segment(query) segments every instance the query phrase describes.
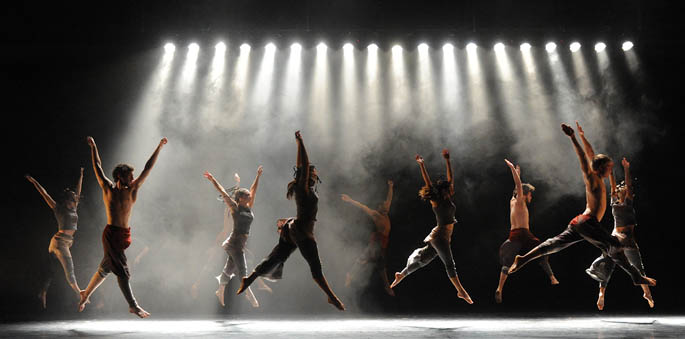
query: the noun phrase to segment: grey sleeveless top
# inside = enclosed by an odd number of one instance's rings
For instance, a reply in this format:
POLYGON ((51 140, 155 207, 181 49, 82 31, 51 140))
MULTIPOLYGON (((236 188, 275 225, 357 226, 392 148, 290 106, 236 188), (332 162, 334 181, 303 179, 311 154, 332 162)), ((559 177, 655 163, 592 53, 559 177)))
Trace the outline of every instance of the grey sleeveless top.
POLYGON ((233 232, 237 234, 249 234, 250 228, 252 222, 254 217, 253 213, 249 207, 245 207, 238 205, 237 210, 238 211, 232 212, 232 216, 234 223, 234 227, 233 232))
POLYGON ((59 203, 53 210, 56 219, 58 224, 58 228, 60 231, 65 230, 77 230, 78 217, 76 209, 69 209, 59 203))
POLYGON ((614 226, 619 227, 628 226, 637 224, 636 219, 635 212, 633 207, 633 203, 632 199, 626 198, 623 203, 620 203, 619 199, 612 197, 611 202, 612 212, 614 219, 614 226))
POLYGON ((436 217, 437 225, 440 226, 456 223, 457 222, 455 218, 456 207, 451 199, 443 199, 437 200, 438 206, 432 207, 436 217))

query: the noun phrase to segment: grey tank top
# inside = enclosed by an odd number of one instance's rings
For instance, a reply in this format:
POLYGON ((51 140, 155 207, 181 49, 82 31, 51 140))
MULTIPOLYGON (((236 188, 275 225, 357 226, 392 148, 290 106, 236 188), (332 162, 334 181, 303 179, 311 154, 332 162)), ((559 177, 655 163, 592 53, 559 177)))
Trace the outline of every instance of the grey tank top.
POLYGON ((67 209, 64 205, 58 204, 53 210, 56 219, 58 224, 58 228, 60 231, 65 230, 77 230, 78 217, 76 209, 67 209))
POLYGON ((249 234, 250 228, 252 222, 254 217, 253 213, 249 207, 245 207, 238 205, 237 211, 231 214, 234 222, 234 227, 233 232, 237 234, 249 234))
POLYGON ((455 218, 456 207, 451 199, 442 199, 437 201, 437 206, 432 207, 435 215, 438 226, 442 226, 455 223, 457 222, 455 218))
POLYGON ((633 207, 633 203, 632 199, 626 198, 622 204, 617 198, 612 197, 611 201, 612 213, 614 220, 614 226, 619 227, 628 226, 637 224, 636 219, 635 212, 633 207))

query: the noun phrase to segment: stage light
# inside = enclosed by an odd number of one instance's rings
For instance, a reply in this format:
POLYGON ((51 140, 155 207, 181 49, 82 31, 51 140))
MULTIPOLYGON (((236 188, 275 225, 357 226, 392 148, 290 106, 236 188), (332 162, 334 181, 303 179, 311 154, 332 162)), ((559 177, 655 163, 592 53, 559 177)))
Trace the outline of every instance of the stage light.
POLYGON ((624 43, 623 41, 622 47, 623 51, 628 51, 632 49, 634 45, 633 44, 631 41, 625 41, 624 43))
POLYGON ((451 53, 453 52, 454 46, 450 43, 445 43, 443 46, 443 52, 447 53, 451 53))
POLYGON ((318 53, 325 53, 327 50, 327 45, 324 43, 322 42, 318 44, 316 48, 318 53))
POLYGON ((199 51, 199 45, 196 43, 190 43, 188 47, 189 52, 196 53, 199 51))
POLYGON ((495 44, 494 47, 495 52, 503 52, 505 48, 505 45, 503 43, 499 42, 495 44))
POLYGON ((525 52, 529 51, 531 49, 531 45, 529 43, 525 42, 520 45, 520 51, 525 52))
POLYGON ((215 45, 215 49, 216 53, 224 53, 226 49, 226 47, 225 43, 221 42, 220 42, 215 45))
POLYGON ((291 52, 294 53, 300 53, 302 49, 302 46, 298 43, 293 43, 291 46, 291 52))
POLYGON ((553 42, 548 42, 545 46, 546 51, 549 53, 554 52, 556 49, 557 45, 553 42))
POLYGON ((265 49, 265 50, 267 53, 271 53, 275 52, 276 48, 275 44, 271 43, 266 44, 265 49))
POLYGON ((477 45, 475 43, 471 42, 467 44, 466 47, 467 52, 475 52, 477 48, 477 45))
POLYGON ((354 46, 350 43, 345 43, 343 46, 343 50, 346 54, 347 53, 351 52, 354 48, 354 46))
POLYGON ((581 44, 578 42, 572 42, 569 47, 570 51, 572 52, 576 52, 581 48, 581 44))
POLYGON ((422 43, 418 45, 417 49, 419 52, 420 53, 424 53, 428 52, 429 47, 426 43, 422 43))
POLYGON ((175 45, 172 43, 166 43, 164 46, 165 53, 170 54, 175 52, 175 45))
POLYGON ((403 52, 402 51, 402 47, 398 45, 394 45, 392 48, 392 51, 393 55, 399 53, 403 52))
POLYGON ((250 45, 246 43, 243 43, 240 47, 241 54, 242 53, 249 53, 251 49, 250 45))
POLYGON ((369 44, 367 48, 369 52, 375 53, 376 51, 377 53, 378 47, 376 44, 372 43, 373 44, 369 44))
POLYGON ((606 46, 606 44, 602 42, 600 42, 595 45, 595 51, 597 52, 601 52, 605 50, 606 46))

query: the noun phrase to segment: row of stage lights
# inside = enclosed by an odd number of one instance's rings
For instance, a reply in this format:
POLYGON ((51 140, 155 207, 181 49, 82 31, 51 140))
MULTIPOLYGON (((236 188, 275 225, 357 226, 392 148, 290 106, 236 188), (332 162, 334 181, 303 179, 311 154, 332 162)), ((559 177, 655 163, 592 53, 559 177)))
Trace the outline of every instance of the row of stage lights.
MULTIPOLYGON (((605 50, 607 46, 604 42, 599 42, 594 45, 594 50, 599 53, 605 50)), ((581 46, 580 42, 573 42, 568 45, 571 52, 576 52, 580 50, 581 46)), ((550 53, 557 49, 557 44, 553 42, 547 42, 545 46, 546 51, 550 53)), ((621 44, 622 51, 628 51, 632 49, 634 45, 631 41, 626 41, 621 44)), ((172 43, 166 43, 164 47, 166 53, 173 53, 177 47, 172 43)), ((497 52, 502 52, 506 49, 504 43, 499 42, 494 45, 493 49, 497 52)), ((215 46, 216 51, 222 53, 226 50, 226 46, 223 42, 219 42, 215 46)), ((469 53, 475 51, 478 47, 475 43, 471 42, 466 45, 466 49, 469 53)), ((189 52, 199 52, 199 45, 196 43, 192 43, 188 45, 189 52)), ((420 43, 417 48, 421 52, 428 52, 429 46, 425 43, 420 43)), ((530 50, 532 46, 528 43, 523 43, 519 46, 521 51, 526 52, 530 50)), ((302 46, 298 43, 291 44, 291 50, 297 52, 302 51, 302 46)), ((343 45, 343 51, 350 52, 355 48, 350 42, 343 45)), ((454 47, 451 43, 446 43, 443 47, 444 51, 449 52, 453 51, 454 47)), ((240 51, 249 51, 251 48, 249 44, 243 43, 240 47, 240 51)), ((264 47, 268 51, 275 51, 276 47, 273 43, 269 43, 264 47)), ((374 52, 378 50, 377 44, 370 44, 367 48, 370 52, 374 52)), ((323 43, 317 45, 317 51, 325 51, 328 47, 323 43)), ((401 51, 402 47, 395 44, 392 48, 393 52, 401 51)))

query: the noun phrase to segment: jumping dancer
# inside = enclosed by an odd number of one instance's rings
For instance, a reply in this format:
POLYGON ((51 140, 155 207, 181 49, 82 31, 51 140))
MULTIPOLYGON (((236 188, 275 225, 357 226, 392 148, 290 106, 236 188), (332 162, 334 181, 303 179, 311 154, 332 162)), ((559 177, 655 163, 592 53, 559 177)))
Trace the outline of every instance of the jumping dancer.
POLYGON ((455 214, 456 208, 451 198, 454 194, 453 178, 451 164, 449 158, 449 151, 443 148, 442 155, 446 162, 447 180, 438 180, 435 185, 431 181, 425 166, 423 158, 417 154, 415 158, 420 167, 421 173, 425 184, 418 193, 422 199, 429 201, 436 217, 437 224, 423 241, 428 245, 417 249, 409 256, 406 267, 400 272, 395 272, 395 279, 391 285, 391 289, 400 283, 405 277, 428 264, 438 256, 442 260, 450 280, 458 292, 458 297, 470 304, 474 303, 459 280, 451 250, 451 237, 453 228, 456 223, 455 214))
POLYGON ((131 243, 131 234, 129 222, 131 212, 137 198, 138 191, 150 172, 155 163, 162 148, 167 142, 167 138, 162 138, 137 179, 133 177, 133 167, 127 164, 118 164, 112 172, 114 183, 106 177, 103 171, 97 147, 92 137, 88 137, 87 141, 91 149, 92 163, 97 180, 103 191, 103 199, 106 209, 108 223, 102 234, 102 241, 104 252, 104 257, 85 290, 80 292, 79 312, 83 311, 91 295, 105 279, 109 273, 114 273, 117 277, 119 286, 129 306, 129 311, 143 319, 151 315, 138 305, 133 295, 129 281, 130 277, 125 250, 131 243))
MULTIPOLYGON (((634 195, 631 176, 630 175, 630 164, 625 157, 622 160, 622 165, 624 169, 625 180, 617 186, 613 172, 610 175, 610 181, 612 189, 611 194, 611 202, 612 212, 614 219, 614 227, 612 235, 616 237, 624 248, 624 252, 630 263, 639 270, 642 275, 645 275, 644 267, 636 240, 634 230, 637 223, 633 206, 633 199, 634 195)), ((597 302, 597 306, 599 310, 603 310, 606 288, 613 272, 615 265, 611 259, 605 256, 599 256, 586 271, 590 276, 599 282, 599 296, 597 302)), ((649 286, 645 284, 640 284, 643 291, 643 298, 647 300, 650 308, 654 308, 654 301, 649 286)))
MULTIPOLYGON (((234 195, 235 200, 230 196, 216 179, 208 171, 203 174, 215 187, 220 193, 230 211, 234 227, 228 238, 223 242, 222 246, 228 255, 227 260, 222 272, 217 278, 219 286, 215 293, 221 305, 225 307, 224 298, 224 293, 226 285, 230 282, 231 278, 238 273, 240 278, 246 277, 247 273, 245 254, 245 248, 248 238, 251 224, 254 217, 252 210, 260 177, 263 170, 259 165, 254 182, 249 190, 242 188, 236 188, 234 195)), ((259 303, 249 287, 246 296, 253 307, 259 307, 259 303)), ((225 228, 227 225, 225 218, 225 228)))
POLYGON ((643 276, 638 269, 631 265, 626 256, 620 243, 617 238, 612 236, 601 226, 600 222, 606 210, 606 189, 604 180, 611 172, 613 165, 611 158, 603 154, 595 155, 589 142, 585 138, 577 122, 585 150, 580 145, 575 136, 573 128, 565 124, 561 125, 563 131, 571 140, 575 151, 578 156, 586 190, 586 208, 584 212, 573 219, 569 224, 565 231, 555 237, 548 239, 524 255, 517 255, 509 270, 509 274, 514 273, 530 261, 546 255, 558 252, 578 242, 585 240, 601 250, 603 254, 609 257, 630 275, 635 285, 646 284, 652 286, 656 285, 656 280, 643 276))
POLYGON ((282 219, 278 221, 279 231, 279 241, 272 251, 254 270, 250 275, 242 279, 242 283, 238 293, 239 294, 246 290, 258 277, 264 275, 274 279, 282 278, 283 265, 290 255, 298 248, 310 267, 313 279, 328 297, 328 302, 340 310, 345 310, 344 306, 331 289, 323 273, 316 242, 313 231, 318 209, 318 197, 315 187, 319 179, 317 170, 310 163, 300 132, 296 131, 295 135, 298 148, 295 179, 288 184, 287 195, 288 200, 295 196, 297 211, 297 218, 282 219))
MULTIPOLYGON (((497 303, 502 303, 502 293, 505 282, 508 276, 509 267, 513 262, 515 255, 527 252, 534 247, 540 244, 540 240, 532 234, 529 228, 529 218, 528 205, 532 200, 535 187, 528 183, 522 183, 520 176, 520 167, 505 159, 506 163, 510 169, 515 183, 515 188, 510 203, 510 222, 511 226, 508 239, 502 244, 499 250, 500 262, 502 266, 500 271, 499 282, 495 295, 495 299, 497 303)), ((543 256, 538 262, 549 278, 552 285, 559 284, 549 264, 548 256, 543 256)))
POLYGON ((375 266, 374 269, 381 277, 385 290, 389 295, 394 296, 394 292, 390 287, 387 275, 386 262, 385 261, 391 226, 389 215, 389 211, 393 194, 393 181, 387 180, 388 190, 386 200, 378 206, 376 210, 371 209, 365 205, 352 199, 346 194, 341 195, 342 200, 364 211, 373 221, 375 226, 375 230, 372 234, 368 245, 362 254, 357 259, 351 270, 347 273, 345 286, 349 287, 352 281, 356 276, 361 268, 367 264, 371 263, 375 266))
MULTIPOLYGON (((66 279, 71 288, 76 292, 78 299, 80 296, 80 289, 75 277, 73 260, 70 251, 70 249, 73 243, 78 221, 77 209, 80 198, 84 169, 80 167, 80 175, 76 186, 75 191, 68 188, 64 189, 58 203, 56 202, 40 184, 34 178, 29 175, 25 176, 28 181, 32 183, 48 205, 52 210, 57 221, 58 227, 58 231, 52 238, 49 245, 48 253, 59 261, 64 271, 66 279)), ((44 281, 39 296, 44 310, 47 306, 46 300, 47 296, 47 292, 53 277, 52 269, 50 269, 50 274, 44 281)))

